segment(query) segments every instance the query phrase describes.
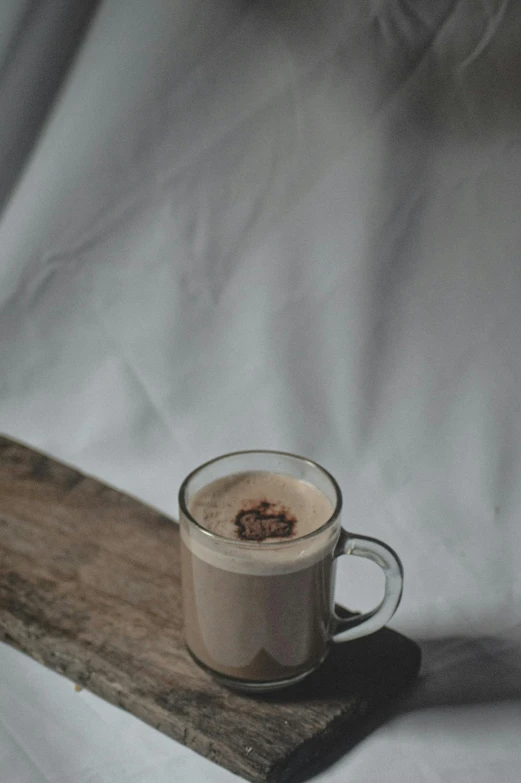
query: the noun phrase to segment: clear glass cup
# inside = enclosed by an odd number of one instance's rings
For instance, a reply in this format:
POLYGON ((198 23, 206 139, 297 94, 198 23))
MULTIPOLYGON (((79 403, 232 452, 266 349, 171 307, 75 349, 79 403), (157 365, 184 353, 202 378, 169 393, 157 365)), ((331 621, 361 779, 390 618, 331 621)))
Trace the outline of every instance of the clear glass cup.
POLYGON ((195 661, 221 683, 229 687, 249 691, 268 691, 294 684, 313 672, 325 659, 332 641, 346 641, 373 633, 385 625, 395 613, 401 598, 403 583, 403 569, 397 554, 382 541, 342 530, 340 518, 342 495, 336 480, 323 468, 311 460, 287 453, 271 451, 244 451, 221 456, 197 468, 184 481, 179 492, 182 583, 186 645, 195 661), (304 536, 267 542, 247 541, 222 537, 204 528, 189 512, 190 501, 201 488, 218 479, 234 474, 251 471, 264 471, 286 475, 310 483, 328 498, 333 508, 330 518, 319 528, 304 536), (344 619, 335 614, 334 592, 336 559, 345 554, 367 558, 378 564, 385 573, 385 592, 380 604, 369 612, 344 619))

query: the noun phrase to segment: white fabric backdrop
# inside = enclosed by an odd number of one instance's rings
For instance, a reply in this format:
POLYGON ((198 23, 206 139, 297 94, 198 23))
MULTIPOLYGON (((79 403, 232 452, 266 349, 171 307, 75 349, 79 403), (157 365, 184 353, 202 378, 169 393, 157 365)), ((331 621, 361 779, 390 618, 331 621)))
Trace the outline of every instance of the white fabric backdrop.
MULTIPOLYGON (((242 448, 280 448, 311 456, 336 474, 345 492, 345 526, 386 540, 400 552, 406 571, 405 597, 391 626, 422 642, 425 660, 421 685, 388 723, 316 779, 326 781, 510 781, 518 780, 521 763, 521 580, 519 575, 521 483, 521 266, 521 7, 507 0, 351 0, 256 0, 100 0, 4 0, 0 8, 0 429, 176 515, 176 488, 189 469, 219 453, 242 448)), ((0 649, 0 766, 5 783, 210 780, 231 781, 235 777, 63 679, 4 645, 0 649)), ((380 586, 363 564, 341 564, 337 597, 357 609, 375 603, 380 586)))

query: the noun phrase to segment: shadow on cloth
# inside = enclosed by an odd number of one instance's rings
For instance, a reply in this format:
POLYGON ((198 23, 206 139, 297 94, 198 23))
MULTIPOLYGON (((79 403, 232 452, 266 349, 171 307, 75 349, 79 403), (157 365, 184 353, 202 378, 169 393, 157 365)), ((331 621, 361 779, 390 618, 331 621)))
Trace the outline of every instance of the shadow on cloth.
POLYGON ((330 736, 320 738, 316 747, 301 764, 301 772, 290 780, 304 782, 328 767, 378 729, 410 713, 439 708, 445 714, 459 708, 502 703, 521 702, 521 639, 518 627, 508 634, 493 636, 436 638, 419 640, 418 644, 388 629, 356 641, 334 644, 330 656, 320 670, 290 692, 271 695, 271 700, 314 700, 352 694, 355 703, 362 704, 361 712, 354 712, 353 720, 330 736), (423 661, 420 676, 415 680, 421 657, 423 661), (390 695, 390 700, 381 697, 384 692, 390 695))

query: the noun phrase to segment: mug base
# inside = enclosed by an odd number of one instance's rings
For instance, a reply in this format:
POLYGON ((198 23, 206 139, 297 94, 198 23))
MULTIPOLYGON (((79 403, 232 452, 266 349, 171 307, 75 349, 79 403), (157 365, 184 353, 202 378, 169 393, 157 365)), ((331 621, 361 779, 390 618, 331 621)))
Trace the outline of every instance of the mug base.
POLYGON ((327 656, 327 652, 317 664, 304 672, 283 679, 265 680, 250 680, 232 677, 218 672, 209 667, 197 658, 187 645, 188 652, 196 664, 208 674, 218 683, 232 690, 249 693, 264 693, 283 689, 299 683, 319 668, 327 656))

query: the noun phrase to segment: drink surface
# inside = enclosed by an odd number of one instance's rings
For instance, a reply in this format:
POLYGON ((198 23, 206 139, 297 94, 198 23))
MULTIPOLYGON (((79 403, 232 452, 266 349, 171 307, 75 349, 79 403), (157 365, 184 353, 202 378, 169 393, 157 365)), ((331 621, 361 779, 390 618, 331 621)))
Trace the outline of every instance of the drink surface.
POLYGON ((211 532, 230 539, 263 542, 283 541, 302 537, 322 527, 333 515, 333 506, 327 497, 311 484, 287 475, 263 471, 253 471, 233 474, 213 481, 199 490, 189 502, 189 512, 199 524, 211 532))

